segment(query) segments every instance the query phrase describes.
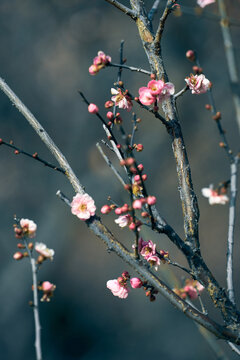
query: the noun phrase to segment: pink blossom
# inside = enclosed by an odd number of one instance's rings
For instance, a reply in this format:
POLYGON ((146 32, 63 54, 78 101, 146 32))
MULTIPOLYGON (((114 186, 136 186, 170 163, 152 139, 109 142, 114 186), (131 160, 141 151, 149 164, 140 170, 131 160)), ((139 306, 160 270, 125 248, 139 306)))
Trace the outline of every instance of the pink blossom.
POLYGON ((209 199, 209 203, 210 205, 219 204, 225 205, 229 200, 228 196, 224 194, 220 194, 216 191, 214 190, 212 185, 210 185, 209 188, 204 188, 201 190, 203 196, 209 199))
POLYGON ((99 110, 98 106, 92 103, 90 105, 89 103, 88 109, 89 113, 95 114, 99 112, 99 110))
POLYGON ((116 219, 114 220, 116 224, 118 224, 121 228, 125 227, 129 224, 131 217, 128 213, 127 215, 119 216, 118 219, 116 219))
POLYGON ((102 214, 106 214, 110 213, 112 209, 111 208, 109 205, 104 205, 103 207, 102 205, 101 212, 102 214))
POLYGON ((120 285, 120 284, 117 279, 113 279, 115 280, 109 280, 106 285, 108 289, 110 289, 113 295, 123 299, 127 298, 129 290, 126 286, 120 285))
POLYGON ((34 221, 27 219, 23 219, 23 217, 20 221, 20 225, 21 227, 24 231, 28 237, 32 238, 34 237, 36 232, 37 226, 34 222, 34 221))
POLYGON ((102 51, 98 51, 98 56, 94 58, 93 63, 95 65, 106 65, 111 62, 111 57, 107 55, 102 51))
POLYGON ((147 243, 145 242, 141 244, 142 246, 141 250, 139 250, 142 256, 147 260, 148 260, 148 258, 156 254, 156 244, 154 244, 150 239, 147 243))
POLYGON ((184 287, 184 291, 186 292, 190 299, 195 299, 199 296, 198 295, 196 288, 192 287, 194 286, 188 286, 188 285, 184 287))
POLYGON ((197 0, 197 4, 201 7, 203 8, 208 5, 215 2, 215 0, 197 0))
POLYGON ((41 255, 45 258, 50 258, 52 260, 55 253, 53 249, 51 249, 47 248, 47 247, 44 243, 40 243, 36 242, 35 246, 35 250, 41 255))
POLYGON ((156 255, 152 255, 148 257, 145 257, 145 259, 152 265, 150 266, 154 266, 154 267, 157 272, 158 267, 160 264, 160 260, 158 256, 156 255))
POLYGON ((130 279, 130 283, 133 289, 134 288, 140 288, 142 287, 142 283, 141 279, 137 278, 132 278, 130 279))
POLYGON ((115 102, 115 105, 119 107, 120 108, 128 110, 126 111, 131 111, 132 107, 132 102, 129 96, 125 93, 123 93, 121 89, 115 90, 117 89, 112 88, 111 90, 111 94, 115 96, 112 96, 111 100, 115 102))
POLYGON ((148 205, 152 205, 156 204, 156 197, 154 196, 148 196, 147 201, 148 205))
POLYGON ((207 90, 211 87, 211 83, 207 78, 206 80, 205 75, 201 74, 199 75, 195 75, 191 74, 191 76, 187 78, 185 78, 185 80, 190 89, 193 95, 194 94, 202 94, 207 92, 207 90))
POLYGON ((137 199, 138 200, 134 200, 133 205, 132 205, 134 209, 140 209, 141 211, 142 205, 142 204, 141 200, 137 199))
POLYGON ((151 90, 147 87, 141 87, 139 90, 139 101, 144 105, 149 105, 153 104, 156 100, 156 97, 153 95, 151 90))
POLYGON ((55 285, 51 283, 48 281, 44 281, 42 284, 42 290, 47 292, 51 291, 55 289, 55 285))
POLYGON ((148 87, 141 87, 139 90, 139 100, 142 104, 146 105, 150 105, 156 102, 156 101, 161 102, 165 101, 169 97, 174 94, 175 90, 174 86, 171 82, 165 83, 161 80, 155 81, 157 80, 152 80, 148 83, 148 87))
POLYGON ((87 194, 81 194, 77 193, 73 198, 71 205, 71 210, 72 214, 76 215, 79 219, 84 220, 86 220, 95 215, 96 207, 93 199, 87 194))

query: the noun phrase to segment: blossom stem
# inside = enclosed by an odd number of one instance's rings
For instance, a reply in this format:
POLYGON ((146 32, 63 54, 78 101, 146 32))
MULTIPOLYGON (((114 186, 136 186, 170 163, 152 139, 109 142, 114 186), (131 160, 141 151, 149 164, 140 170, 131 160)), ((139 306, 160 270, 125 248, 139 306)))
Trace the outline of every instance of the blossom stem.
POLYGON ((42 360, 41 339, 41 329, 39 311, 38 296, 37 275, 37 268, 36 261, 32 256, 32 254, 28 247, 28 243, 27 243, 26 239, 24 239, 24 243, 28 253, 30 261, 32 271, 33 287, 33 312, 34 316, 35 332, 35 342, 36 360, 42 360))
POLYGON ((150 76, 151 74, 151 72, 143 69, 131 66, 126 65, 124 64, 120 64, 110 63, 108 64, 107 65, 107 66, 114 67, 122 68, 123 69, 127 69, 131 71, 139 72, 150 76))
POLYGON ((4 141, 1 139, 0 141, 0 145, 4 145, 13 149, 17 151, 17 154, 22 154, 29 157, 42 163, 46 166, 51 168, 64 174, 65 176, 66 174, 66 173, 63 169, 56 166, 39 157, 37 153, 33 154, 31 154, 21 149, 10 143, 8 143, 4 141))

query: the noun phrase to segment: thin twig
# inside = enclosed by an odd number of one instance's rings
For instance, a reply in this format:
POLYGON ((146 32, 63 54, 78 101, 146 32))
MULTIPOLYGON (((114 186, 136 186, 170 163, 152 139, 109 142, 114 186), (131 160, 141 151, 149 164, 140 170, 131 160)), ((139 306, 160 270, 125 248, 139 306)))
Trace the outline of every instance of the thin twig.
POLYGON ((22 114, 29 123, 33 128, 50 151, 53 154, 63 170, 64 170, 67 176, 76 192, 83 194, 85 193, 83 186, 80 183, 78 179, 69 165, 65 157, 64 156, 41 125, 34 116, 16 95, 5 82, 1 77, 0 80, 0 87, 3 92, 7 95, 10 100, 22 114))
POLYGON ((174 95, 174 99, 176 99, 181 96, 187 91, 189 90, 189 88, 186 84, 186 86, 176 94, 174 95))
POLYGON ((151 9, 148 14, 148 19, 151 23, 153 19, 155 14, 156 14, 157 11, 159 6, 160 0, 155 0, 153 5, 151 9))
POLYGON ((137 16, 136 18, 136 13, 134 11, 127 7, 115 0, 104 0, 106 1, 117 8, 118 9, 124 13, 129 16, 134 20, 136 20, 137 16))
POLYGON ((25 238, 24 240, 23 238, 25 246, 27 250, 30 261, 32 271, 33 285, 33 311, 34 315, 35 333, 35 344, 36 356, 36 360, 42 360, 41 339, 41 329, 39 313, 38 295, 37 274, 37 268, 35 259, 32 256, 32 254, 28 247, 28 244, 25 238))
POLYGON ((131 66, 128 66, 124 64, 120 64, 110 63, 106 66, 113 67, 122 68, 141 73, 148 75, 151 75, 151 72, 143 69, 131 66))
POLYGON ((155 41, 154 39, 155 46, 160 44, 161 39, 164 28, 165 23, 169 14, 171 13, 173 6, 174 1, 170 0, 168 0, 165 7, 164 11, 160 19, 159 23, 155 36, 155 41))
POLYGON ((17 152, 14 154, 22 154, 33 159, 38 161, 42 163, 46 166, 51 168, 64 174, 65 175, 66 175, 64 170, 63 169, 56 166, 39 157, 37 153, 31 154, 26 152, 12 144, 6 142, 1 139, 0 140, 0 145, 6 145, 6 146, 11 148, 15 150, 17 152))
POLYGON ((227 245, 227 289, 229 297, 233 304, 235 304, 234 290, 233 281, 233 257, 234 235, 235 220, 236 212, 236 208, 237 186, 237 167, 239 159, 238 155, 237 157, 236 155, 235 160, 231 165, 230 168, 231 173, 230 192, 229 218, 228 236, 227 245))
POLYGON ((123 186, 124 187, 126 185, 120 174, 117 170, 113 165, 109 158, 106 155, 103 151, 99 143, 96 144, 96 145, 101 155, 107 164, 111 169, 120 182, 123 186))
POLYGON ((236 346, 232 343, 228 341, 229 342, 227 342, 229 346, 230 346, 233 351, 239 355, 240 355, 240 350, 236 347, 238 346, 236 346))
POLYGON ((233 96, 233 100, 235 108, 236 114, 236 118, 238 126, 240 133, 240 101, 239 90, 240 86, 239 81, 239 77, 237 67, 237 63, 234 51, 233 45, 232 38, 229 26, 229 20, 227 14, 224 0, 218 0, 218 5, 221 18, 221 22, 220 23, 222 31, 224 46, 227 62, 231 88, 233 96))

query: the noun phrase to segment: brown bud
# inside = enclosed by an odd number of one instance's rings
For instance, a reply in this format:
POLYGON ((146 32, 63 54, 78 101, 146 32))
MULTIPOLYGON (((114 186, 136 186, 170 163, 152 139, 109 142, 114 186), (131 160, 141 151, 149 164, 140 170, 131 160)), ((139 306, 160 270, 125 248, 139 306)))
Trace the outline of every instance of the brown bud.
POLYGON ((37 158, 38 157, 38 153, 36 151, 32 156, 33 158, 37 158))
POLYGON ((220 147, 225 148, 226 146, 227 145, 223 142, 220 142, 219 145, 220 147))
POLYGON ((123 81, 119 81, 118 84, 121 88, 123 85, 123 81))
POLYGON ((28 245, 29 250, 33 250, 34 246, 34 245, 31 241, 28 245))
POLYGON ((137 118, 136 121, 138 123, 142 122, 141 121, 141 118, 137 118))
POLYGON ((212 117, 214 121, 215 119, 216 121, 221 119, 221 112, 217 111, 219 112, 215 112, 217 113, 212 117))
POLYGON ((156 300, 156 297, 155 296, 151 294, 150 297, 150 301, 152 302, 156 300))
POLYGON ((207 110, 211 110, 212 108, 210 104, 206 104, 205 107, 207 110))
POLYGON ((18 243, 17 246, 19 249, 24 249, 25 247, 25 245, 21 243, 18 243))
POLYGON ((16 150, 15 149, 14 154, 18 155, 16 154, 19 154, 19 152, 20 151, 16 150))
POLYGON ((153 74, 153 72, 150 76, 152 80, 155 80, 156 78, 156 74, 153 74))

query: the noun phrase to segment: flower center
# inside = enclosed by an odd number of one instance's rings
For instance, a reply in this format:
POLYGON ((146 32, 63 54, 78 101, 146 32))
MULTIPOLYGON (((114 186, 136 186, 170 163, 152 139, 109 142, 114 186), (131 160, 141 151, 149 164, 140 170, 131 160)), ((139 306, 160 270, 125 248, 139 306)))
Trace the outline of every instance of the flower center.
POLYGON ((81 211, 83 212, 87 210, 87 205, 85 204, 80 204, 79 209, 78 207, 79 211, 81 211))

